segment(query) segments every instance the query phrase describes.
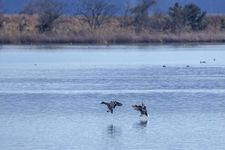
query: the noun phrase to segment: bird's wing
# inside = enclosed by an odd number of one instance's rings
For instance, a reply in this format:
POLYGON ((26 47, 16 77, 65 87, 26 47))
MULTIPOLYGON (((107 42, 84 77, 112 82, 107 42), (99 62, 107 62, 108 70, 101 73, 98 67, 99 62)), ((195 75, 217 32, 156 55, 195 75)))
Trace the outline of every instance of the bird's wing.
POLYGON ((137 105, 132 105, 133 108, 138 111, 141 111, 142 107, 143 106, 137 105))
POLYGON ((107 106, 108 110, 112 113, 113 113, 113 109, 112 108, 111 103, 104 102, 100 103, 103 104, 107 106))
POLYGON ((115 101, 116 106, 122 106, 123 104, 119 102, 115 101))
POLYGON ((113 108, 112 107, 110 103, 108 103, 107 106, 109 110, 113 108))
POLYGON ((104 102, 99 103, 101 104, 108 105, 108 103, 103 101, 104 102))

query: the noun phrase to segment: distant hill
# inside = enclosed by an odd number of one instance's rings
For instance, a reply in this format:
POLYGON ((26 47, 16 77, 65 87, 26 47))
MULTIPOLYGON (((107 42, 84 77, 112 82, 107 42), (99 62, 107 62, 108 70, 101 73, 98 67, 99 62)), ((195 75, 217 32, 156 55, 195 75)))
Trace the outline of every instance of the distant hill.
MULTIPOLYGON (((195 3, 200 6, 204 11, 205 9, 208 13, 219 14, 224 13, 225 15, 225 0, 158 0, 158 2, 157 6, 155 6, 154 10, 157 11, 167 12, 168 8, 176 2, 183 4, 191 2, 195 3)), ((23 6, 28 0, 0 0, 3 2, 1 2, 3 6, 4 11, 11 14, 19 12, 23 6)), ((71 5, 71 1, 75 2, 74 1, 76 0, 61 0, 66 3, 67 9, 67 13, 72 13, 71 8, 77 6, 71 5)), ((116 4, 118 7, 122 7, 124 4, 126 0, 112 0, 112 2, 116 4)), ((130 0, 130 3, 135 3, 136 0, 130 0)))

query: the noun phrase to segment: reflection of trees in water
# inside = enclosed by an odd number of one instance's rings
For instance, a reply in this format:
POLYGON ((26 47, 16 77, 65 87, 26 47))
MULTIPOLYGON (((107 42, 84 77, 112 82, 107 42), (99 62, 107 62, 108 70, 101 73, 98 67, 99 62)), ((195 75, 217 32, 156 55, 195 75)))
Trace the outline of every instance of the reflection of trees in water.
POLYGON ((120 128, 117 127, 112 124, 110 125, 108 125, 107 128, 107 134, 112 137, 113 137, 117 136, 121 134, 121 132, 120 128))

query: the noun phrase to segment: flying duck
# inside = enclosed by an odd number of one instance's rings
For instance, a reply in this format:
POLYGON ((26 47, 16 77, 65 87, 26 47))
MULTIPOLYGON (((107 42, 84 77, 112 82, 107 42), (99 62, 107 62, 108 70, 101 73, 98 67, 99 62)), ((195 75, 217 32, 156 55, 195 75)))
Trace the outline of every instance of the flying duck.
POLYGON ((115 101, 110 101, 112 102, 101 102, 101 104, 105 104, 108 108, 107 112, 111 112, 113 115, 113 108, 114 110, 116 106, 122 106, 123 104, 119 102, 115 101))
POLYGON ((133 109, 138 111, 142 114, 139 116, 143 116, 144 115, 148 117, 148 114, 146 106, 142 103, 142 105, 132 105, 132 107, 135 108, 133 109))

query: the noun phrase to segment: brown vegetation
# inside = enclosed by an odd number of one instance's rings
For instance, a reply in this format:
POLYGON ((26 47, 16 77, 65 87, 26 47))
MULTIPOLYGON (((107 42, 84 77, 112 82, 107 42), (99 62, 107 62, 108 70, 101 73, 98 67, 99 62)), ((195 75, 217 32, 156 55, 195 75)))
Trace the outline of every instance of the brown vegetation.
POLYGON ((0 31, 0 42, 3 43, 17 43, 15 44, 24 43, 30 44, 35 43, 98 43, 102 44, 117 43, 136 43, 159 42, 225 42, 225 32, 223 28, 221 28, 221 20, 225 20, 225 17, 221 16, 210 16, 205 18, 208 23, 207 28, 201 31, 194 31, 187 27, 180 32, 173 32, 168 28, 166 26, 168 18, 163 16, 157 16, 149 17, 149 26, 140 32, 135 32, 135 26, 131 25, 124 27, 121 24, 121 17, 115 17, 111 18, 111 20, 100 27, 93 30, 87 23, 82 21, 81 17, 63 16, 59 17, 54 23, 52 31, 43 33, 39 32, 37 27, 39 23, 38 20, 38 16, 32 15, 17 15, 13 16, 4 16, 4 17, 0 31))
POLYGON ((116 10, 110 0, 82 0, 77 7, 77 14, 73 16, 67 16, 63 15, 63 8, 61 4, 58 0, 31 0, 25 6, 19 15, 5 15, 0 12, 0 43, 31 43, 29 44, 37 43, 99 43, 103 44, 118 43, 126 43, 169 42, 225 42, 225 16, 207 16, 205 11, 203 11, 196 5, 192 3, 183 6, 178 3, 168 9, 168 14, 163 15, 159 13, 149 16, 149 12, 152 6, 156 4, 156 0, 139 0, 137 4, 131 7, 128 6, 124 11, 124 16, 115 16, 116 10))
POLYGON ((201 10, 198 6, 192 3, 183 6, 176 2, 174 6, 170 7, 167 14, 156 13, 150 16, 149 12, 154 5, 156 5, 156 0, 138 0, 137 4, 133 6, 127 5, 123 16, 116 16, 116 9, 110 0, 81 0, 76 6, 77 11, 75 16, 67 16, 63 15, 63 5, 57 0, 30 0, 21 11, 20 15, 5 15, 0 12, 0 42, 3 43, 27 44, 40 43, 97 43, 101 44, 120 43, 142 43, 155 42, 159 43, 174 42, 225 42, 225 16, 208 16, 206 12, 201 10))

